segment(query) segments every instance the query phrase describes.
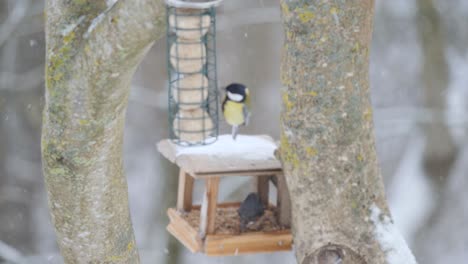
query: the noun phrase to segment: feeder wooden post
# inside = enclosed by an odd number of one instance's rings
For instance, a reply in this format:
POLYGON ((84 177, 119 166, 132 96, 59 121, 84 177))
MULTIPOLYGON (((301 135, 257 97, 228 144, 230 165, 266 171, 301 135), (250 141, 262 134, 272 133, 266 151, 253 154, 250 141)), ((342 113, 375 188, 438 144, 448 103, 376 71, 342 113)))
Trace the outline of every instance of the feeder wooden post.
POLYGON ((178 192, 177 205, 177 209, 180 211, 190 211, 192 207, 192 201, 193 189, 194 179, 188 174, 183 170, 181 169, 179 173, 178 192))
POLYGON ((256 178, 257 184, 257 192, 259 196, 262 203, 267 207, 268 207, 269 203, 269 182, 270 176, 259 176, 256 178))
POLYGON ((219 184, 219 177, 211 177, 206 180, 206 187, 201 208, 200 223, 200 234, 202 238, 207 234, 213 234, 215 230, 216 209, 217 203, 219 184))
POLYGON ((283 173, 275 174, 277 186, 277 200, 278 216, 278 220, 280 224, 287 227, 291 226, 291 207, 289 191, 286 184, 286 180, 284 175, 283 173))

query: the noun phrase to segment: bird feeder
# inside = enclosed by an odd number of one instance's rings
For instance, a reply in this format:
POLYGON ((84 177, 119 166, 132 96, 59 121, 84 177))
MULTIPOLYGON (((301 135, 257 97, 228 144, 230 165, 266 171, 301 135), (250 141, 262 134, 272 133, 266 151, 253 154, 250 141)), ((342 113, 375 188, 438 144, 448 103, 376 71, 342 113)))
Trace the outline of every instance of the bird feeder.
POLYGON ((216 63, 216 19, 215 6, 222 1, 196 2, 189 2, 177 0, 166 0, 167 13, 167 45, 169 92, 169 115, 170 137, 176 144, 185 146, 204 145, 212 143, 218 138, 218 97, 216 63))
POLYGON ((180 168, 178 190, 177 207, 168 209, 168 214, 170 221, 167 230, 192 252, 201 252, 210 256, 220 256, 285 251, 291 250, 292 242, 292 236, 289 228, 291 219, 289 195, 287 189, 280 162, 275 157, 276 143, 268 136, 250 136, 240 135, 235 142, 230 135, 221 135, 216 142, 208 146, 182 147, 169 140, 162 140, 157 146, 160 153, 180 168), (240 220, 237 211, 241 205, 240 201, 219 203, 218 199, 219 185, 220 181, 228 177, 250 177, 254 179, 258 196, 266 209, 262 217, 252 222, 252 226, 243 231, 240 227, 240 220), (194 181, 204 181, 205 188, 201 205, 192 203, 194 181), (277 188, 277 193, 276 204, 270 204, 269 194, 270 182, 277 188))

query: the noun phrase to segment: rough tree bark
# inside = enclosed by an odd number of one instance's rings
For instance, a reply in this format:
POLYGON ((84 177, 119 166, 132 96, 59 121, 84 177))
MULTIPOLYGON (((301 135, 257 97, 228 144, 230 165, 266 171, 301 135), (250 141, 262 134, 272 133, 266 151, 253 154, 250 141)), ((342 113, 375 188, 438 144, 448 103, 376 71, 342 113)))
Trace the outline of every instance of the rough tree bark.
POLYGON ((122 144, 125 112, 127 107, 130 81, 137 66, 154 41, 164 33, 164 10, 162 0, 106 0, 75 0, 71 1, 49 0, 46 7, 46 102, 43 119, 42 144, 43 167, 52 219, 55 226, 59 246, 66 263, 138 263, 139 259, 129 213, 127 185, 123 169, 122 152, 122 144))
MULTIPOLYGON (((284 44, 281 74, 282 83, 286 87, 282 92, 281 135, 280 155, 291 196, 294 243, 298 263, 373 263, 404 263, 390 260, 387 254, 390 250, 380 243, 376 234, 378 223, 369 219, 373 211, 378 211, 379 219, 386 219, 391 223, 376 155, 368 80, 369 54, 374 4, 373 0, 324 1, 281 0, 281 7, 286 39, 284 44)), ((406 263, 414 263, 411 255, 406 263)))

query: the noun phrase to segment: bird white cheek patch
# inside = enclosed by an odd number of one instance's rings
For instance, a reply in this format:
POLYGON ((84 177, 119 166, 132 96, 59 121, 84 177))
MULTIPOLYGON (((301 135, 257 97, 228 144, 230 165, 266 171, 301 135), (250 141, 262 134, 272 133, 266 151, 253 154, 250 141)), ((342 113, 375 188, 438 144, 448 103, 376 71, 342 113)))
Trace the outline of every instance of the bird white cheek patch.
POLYGON ((239 102, 243 100, 243 96, 238 94, 230 93, 232 92, 227 91, 227 95, 230 100, 237 102, 239 102))

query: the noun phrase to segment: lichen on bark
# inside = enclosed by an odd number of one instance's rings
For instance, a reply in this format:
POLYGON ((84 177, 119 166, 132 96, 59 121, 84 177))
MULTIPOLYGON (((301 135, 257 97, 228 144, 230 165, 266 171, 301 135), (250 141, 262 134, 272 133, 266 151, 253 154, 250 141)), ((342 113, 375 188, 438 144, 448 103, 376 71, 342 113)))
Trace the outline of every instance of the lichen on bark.
POLYGON ((46 10, 46 103, 43 115, 42 146, 43 168, 52 218, 55 228, 60 249, 66 263, 139 263, 139 258, 129 214, 127 185, 123 168, 122 151, 123 131, 131 78, 137 66, 153 42, 160 37, 164 31, 164 10, 163 1, 144 0, 136 2, 129 0, 120 0, 111 5, 106 1, 77 0, 71 1, 48 0, 46 10))
POLYGON ((294 243, 298 263, 335 263, 336 259, 342 258, 340 263, 386 263, 385 254, 373 234, 374 226, 369 220, 370 209, 373 203, 389 215, 377 160, 373 131, 372 112, 369 96, 368 70, 369 66, 369 48, 371 36, 374 4, 372 0, 324 1, 282 0, 281 5, 285 39, 282 58, 281 77, 284 88, 282 92, 281 133, 280 153, 292 203, 294 243))

